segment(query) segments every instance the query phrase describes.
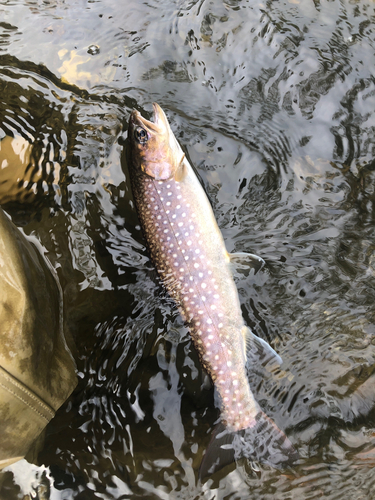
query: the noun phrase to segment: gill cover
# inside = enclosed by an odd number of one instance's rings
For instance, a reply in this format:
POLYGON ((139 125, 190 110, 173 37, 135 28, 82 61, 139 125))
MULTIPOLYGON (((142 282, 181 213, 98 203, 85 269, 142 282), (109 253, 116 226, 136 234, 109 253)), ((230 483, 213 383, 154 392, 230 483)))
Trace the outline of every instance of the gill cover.
POLYGON ((128 138, 130 142, 130 149, 131 159, 134 166, 156 180, 166 180, 179 175, 178 171, 183 167, 183 163, 184 155, 169 125, 166 115, 157 103, 153 103, 154 115, 154 122, 149 121, 142 117, 140 113, 135 109, 131 114, 129 123, 128 138))

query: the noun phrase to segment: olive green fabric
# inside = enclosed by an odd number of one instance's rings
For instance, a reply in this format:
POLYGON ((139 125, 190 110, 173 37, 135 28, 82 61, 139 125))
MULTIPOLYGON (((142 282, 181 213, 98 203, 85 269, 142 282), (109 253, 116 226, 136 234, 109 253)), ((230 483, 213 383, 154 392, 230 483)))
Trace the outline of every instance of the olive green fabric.
POLYGON ((58 283, 43 257, 13 224, 0 208, 0 468, 25 456, 31 445, 54 415, 55 412, 68 397, 76 385, 75 364, 66 344, 62 328, 62 301, 58 283))
POLYGON ((35 163, 32 157, 32 144, 20 136, 11 137, 6 135, 0 142, 0 206, 6 203, 15 201, 25 203, 32 203, 35 199, 35 185, 42 180, 42 169, 35 168, 35 163))

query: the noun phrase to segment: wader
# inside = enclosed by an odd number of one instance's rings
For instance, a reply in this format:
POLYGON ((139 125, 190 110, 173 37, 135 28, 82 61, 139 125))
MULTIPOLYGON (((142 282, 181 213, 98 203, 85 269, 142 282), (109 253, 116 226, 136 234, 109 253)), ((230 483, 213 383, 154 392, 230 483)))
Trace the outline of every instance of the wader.
POLYGON ((27 240, 0 208, 0 469, 24 457, 33 443, 53 417, 56 411, 68 397, 76 385, 75 364, 65 341, 62 324, 62 298, 60 288, 52 270, 34 245, 27 240))

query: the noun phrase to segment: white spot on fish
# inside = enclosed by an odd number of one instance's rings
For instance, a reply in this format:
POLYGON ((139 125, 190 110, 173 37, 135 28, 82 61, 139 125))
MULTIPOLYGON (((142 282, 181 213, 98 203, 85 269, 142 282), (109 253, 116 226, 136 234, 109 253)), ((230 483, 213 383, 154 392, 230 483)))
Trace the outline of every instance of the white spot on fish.
MULTIPOLYGON (((203 277, 203 273, 199 273, 199 277, 202 278, 203 277)), ((197 265, 194 265, 195 268, 195 266, 199 267, 199 264, 195 264, 197 265)))
POLYGON ((191 246, 192 242, 191 240, 188 240, 187 243, 188 246, 191 246))
POLYGON ((199 254, 200 252, 199 248, 198 250, 197 248, 195 251, 196 254, 199 254))
POLYGON ((188 256, 185 256, 185 257, 186 262, 189 258, 188 256))
MULTIPOLYGON (((197 263, 195 263, 194 266, 194 268, 199 268, 199 264, 197 263)), ((199 273, 199 276, 202 277, 203 275, 203 273, 199 273)))
POLYGON ((233 380, 233 385, 236 386, 238 385, 238 380, 233 380))
POLYGON ((172 203, 168 201, 166 204, 166 206, 170 206, 171 204, 172 203))
POLYGON ((207 322, 208 324, 212 324, 212 320, 209 318, 208 317, 207 322))
POLYGON ((232 366, 232 362, 231 361, 227 361, 227 366, 230 367, 232 366))
POLYGON ((180 268, 179 271, 183 273, 184 272, 184 268, 180 268))
POLYGON ((170 196, 172 195, 172 192, 168 192, 167 195, 170 196))
POLYGON ((181 205, 177 205, 176 208, 176 209, 180 209, 181 207, 181 205))
POLYGON ((205 289, 207 285, 205 284, 207 283, 202 283, 201 286, 204 290, 205 289))
POLYGON ((202 310, 198 310, 198 314, 203 315, 204 311, 202 310))
POLYGON ((216 309, 216 307, 213 303, 213 305, 211 305, 211 309, 214 310, 216 309))
POLYGON ((183 225, 183 222, 179 222, 178 225, 180 227, 184 226, 183 225))
POLYGON ((176 218, 176 214, 173 214, 172 217, 172 219, 175 219, 176 218))
MULTIPOLYGON (((219 323, 218 326, 218 328, 222 328, 223 327, 223 323, 219 323)), ((213 307, 215 307, 214 305, 213 307)))

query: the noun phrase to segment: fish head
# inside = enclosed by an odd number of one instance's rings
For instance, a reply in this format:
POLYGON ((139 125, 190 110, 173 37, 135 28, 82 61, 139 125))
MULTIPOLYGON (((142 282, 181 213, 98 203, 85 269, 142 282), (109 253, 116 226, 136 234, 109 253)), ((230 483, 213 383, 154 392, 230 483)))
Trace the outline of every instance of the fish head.
POLYGON ((130 143, 130 153, 133 166, 156 180, 166 180, 172 178, 178 169, 184 157, 183 153, 171 129, 166 116, 162 109, 157 103, 153 103, 154 113, 153 122, 146 120, 136 109, 132 112, 129 120, 128 139, 130 143))

